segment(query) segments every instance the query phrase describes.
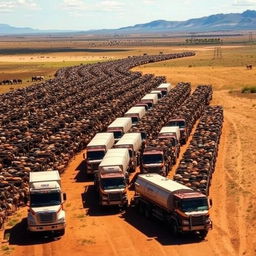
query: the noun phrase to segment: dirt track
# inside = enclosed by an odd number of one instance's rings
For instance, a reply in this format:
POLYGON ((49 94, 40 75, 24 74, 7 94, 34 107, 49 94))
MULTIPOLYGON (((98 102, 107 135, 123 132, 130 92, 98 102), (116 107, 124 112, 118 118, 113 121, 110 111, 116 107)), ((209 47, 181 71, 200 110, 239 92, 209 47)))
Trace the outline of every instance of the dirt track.
MULTIPOLYGON (((256 165, 255 161, 256 155, 256 148, 252 138, 256 135, 255 117, 256 113, 255 97, 251 99, 230 94, 226 91, 216 91, 214 95, 214 104, 220 104, 224 106, 225 119, 216 169, 213 177, 210 195, 213 200, 213 207, 211 211, 214 227, 209 233, 205 241, 200 242, 189 236, 177 239, 171 237, 163 224, 144 219, 131 209, 124 215, 113 210, 102 212, 97 206, 97 198, 93 189, 92 182, 86 181, 81 171, 82 154, 78 155, 70 164, 62 177, 63 188, 68 197, 65 207, 67 215, 67 227, 65 236, 55 242, 50 238, 29 237, 24 230, 25 220, 15 226, 11 233, 10 246, 14 248, 12 255, 20 256, 25 255, 37 256, 64 255, 126 255, 156 256, 167 255, 180 256, 195 255, 199 256, 208 255, 251 255, 256 255, 256 237, 255 233, 256 223, 255 217, 256 213, 255 199, 256 191, 253 181, 256 177, 256 165)), ((26 216, 26 209, 21 209, 22 216, 26 216)))

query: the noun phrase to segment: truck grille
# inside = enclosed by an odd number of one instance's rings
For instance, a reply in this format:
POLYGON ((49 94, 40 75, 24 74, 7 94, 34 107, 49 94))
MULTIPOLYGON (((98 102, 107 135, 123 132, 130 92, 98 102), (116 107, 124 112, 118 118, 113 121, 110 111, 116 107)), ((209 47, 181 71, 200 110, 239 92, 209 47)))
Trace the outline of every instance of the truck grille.
POLYGON ((109 200, 112 201, 121 201, 122 199, 122 193, 110 193, 109 196, 109 200))
POLYGON ((42 223, 48 223, 55 222, 56 218, 56 213, 52 212, 42 212, 44 213, 40 213, 38 214, 39 220, 42 223))
POLYGON ((191 216, 191 222, 192 226, 197 226, 206 224, 205 223, 205 216, 191 216))

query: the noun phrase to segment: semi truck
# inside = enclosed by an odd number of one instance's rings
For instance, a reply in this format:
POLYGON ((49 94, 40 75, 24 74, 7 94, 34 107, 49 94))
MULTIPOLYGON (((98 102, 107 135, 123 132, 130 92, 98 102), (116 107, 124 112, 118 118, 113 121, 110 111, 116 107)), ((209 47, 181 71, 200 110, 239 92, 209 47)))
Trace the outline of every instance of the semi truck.
POLYGON ((149 93, 152 94, 157 94, 159 100, 160 99, 164 96, 163 95, 162 92, 159 90, 153 90, 149 93))
POLYGON ((84 154, 84 158, 86 162, 86 173, 90 175, 96 173, 94 172, 98 170, 98 166, 102 160, 108 149, 112 148, 114 144, 114 137, 113 133, 97 133, 93 138, 88 144, 86 148, 86 153, 84 154))
POLYGON ((126 117, 130 117, 132 120, 132 125, 134 125, 138 123, 140 119, 144 116, 146 112, 145 107, 141 106, 136 106, 131 108, 123 115, 126 117))
POLYGON ((51 231, 60 236, 64 235, 65 231, 66 221, 65 216, 65 212, 63 208, 64 201, 66 200, 66 194, 62 192, 61 185, 61 181, 60 176, 58 171, 43 171, 39 172, 30 172, 29 177, 29 186, 28 207, 29 205, 27 220, 28 230, 32 232, 36 232, 51 231))
POLYGON ((167 95, 173 87, 171 84, 172 83, 163 83, 159 85, 155 90, 157 90, 161 91, 163 95, 167 95))
POLYGON ((212 222, 209 216, 209 209, 211 206, 211 201, 203 194, 181 184, 157 174, 139 174, 135 182, 135 195, 131 203, 131 205, 136 207, 140 213, 145 215, 147 218, 153 217, 167 224, 172 234, 175 235, 189 232, 193 232, 202 239, 204 239, 208 232, 212 227, 212 222))
POLYGON ((123 135, 129 131, 132 126, 132 119, 129 117, 119 117, 121 118, 116 118, 107 128, 107 132, 113 133, 114 135, 115 142, 117 142, 123 135))
POLYGON ((148 106, 150 110, 153 106, 153 105, 157 104, 158 100, 158 96, 155 94, 147 94, 141 99, 141 103, 146 103, 148 106))
POLYGON ((175 164, 180 152, 180 130, 178 126, 163 126, 158 135, 158 137, 161 141, 161 139, 165 139, 169 140, 172 148, 172 154, 173 164, 175 164))
POLYGON ((146 142, 145 147, 142 154, 140 164, 140 172, 143 173, 157 173, 163 176, 167 176, 172 166, 172 149, 167 140, 164 141, 160 140, 153 140, 149 142, 146 142))
POLYGON ((142 145, 142 138, 140 133, 127 133, 115 144, 115 148, 127 148, 129 152, 130 160, 130 171, 133 172, 137 169, 136 168, 139 164, 140 156, 140 152, 142 145))
POLYGON ((127 207, 128 203, 127 194, 127 188, 129 180, 129 164, 130 160, 128 148, 115 148, 113 149, 109 149, 103 159, 99 166, 98 171, 95 176, 95 185, 97 190, 99 194, 99 204, 102 206, 106 206, 115 205, 121 207, 127 207))

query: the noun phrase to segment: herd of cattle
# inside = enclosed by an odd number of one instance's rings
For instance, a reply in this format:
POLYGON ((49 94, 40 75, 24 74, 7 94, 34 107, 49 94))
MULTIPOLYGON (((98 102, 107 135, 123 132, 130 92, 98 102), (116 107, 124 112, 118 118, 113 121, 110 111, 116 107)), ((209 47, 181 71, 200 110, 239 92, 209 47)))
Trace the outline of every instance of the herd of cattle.
POLYGON ((20 79, 15 79, 9 80, 11 79, 8 79, 0 81, 0 85, 11 85, 18 84, 22 84, 23 81, 20 79))
POLYGON ((24 204, 24 199, 27 193, 28 172, 54 169, 63 172, 69 161, 76 153, 85 148, 87 144, 97 132, 103 131, 115 118, 121 116, 143 96, 161 83, 165 82, 165 78, 151 75, 143 75, 139 72, 130 72, 131 67, 152 62, 184 57, 193 56, 194 52, 185 52, 187 53, 132 57, 125 59, 89 65, 78 66, 60 69, 56 74, 55 78, 26 88, 9 92, 0 96, 0 223, 19 206, 24 204))

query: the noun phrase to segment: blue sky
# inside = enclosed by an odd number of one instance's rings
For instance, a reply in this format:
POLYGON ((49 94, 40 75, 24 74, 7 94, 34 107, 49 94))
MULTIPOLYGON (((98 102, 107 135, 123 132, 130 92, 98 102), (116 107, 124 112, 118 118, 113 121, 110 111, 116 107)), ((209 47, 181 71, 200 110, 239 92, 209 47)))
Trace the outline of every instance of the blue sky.
POLYGON ((23 27, 31 27, 41 29, 62 29, 83 30, 107 28, 115 28, 153 21, 158 19, 173 20, 177 21, 200 17, 219 13, 242 12, 248 9, 256 10, 256 0, 165 0, 0 0, 0 24, 6 24, 23 27))

